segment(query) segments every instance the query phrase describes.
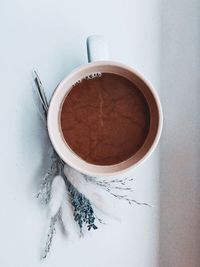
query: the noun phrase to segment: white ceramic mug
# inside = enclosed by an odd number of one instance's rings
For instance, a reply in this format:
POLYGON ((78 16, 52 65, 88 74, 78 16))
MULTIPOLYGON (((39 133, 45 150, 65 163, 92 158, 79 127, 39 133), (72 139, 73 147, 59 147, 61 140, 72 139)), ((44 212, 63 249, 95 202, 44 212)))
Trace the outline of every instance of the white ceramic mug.
POLYGON ((80 172, 92 176, 106 176, 122 174, 131 168, 136 167, 147 159, 153 151, 158 143, 162 130, 163 118, 161 105, 156 91, 150 83, 140 74, 130 67, 120 63, 108 60, 108 51, 106 42, 102 36, 94 35, 87 38, 88 64, 79 67, 72 71, 57 87, 52 97, 48 113, 48 118, 47 122, 49 135, 52 143, 56 151, 63 161, 80 172), (141 148, 130 158, 120 163, 107 166, 101 166, 88 163, 75 154, 66 143, 62 135, 60 123, 60 114, 63 101, 66 95, 71 89, 73 84, 82 78, 97 72, 101 72, 114 73, 123 76, 133 82, 141 91, 145 97, 148 103, 150 112, 150 127, 149 132, 145 141, 141 148))

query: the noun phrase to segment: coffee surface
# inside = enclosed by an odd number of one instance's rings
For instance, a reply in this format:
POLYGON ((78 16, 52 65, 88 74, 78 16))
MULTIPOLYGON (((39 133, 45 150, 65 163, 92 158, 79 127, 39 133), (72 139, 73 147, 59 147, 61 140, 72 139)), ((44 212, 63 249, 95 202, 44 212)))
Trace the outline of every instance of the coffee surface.
POLYGON ((64 138, 69 147, 80 157, 87 162, 98 165, 109 165, 116 164, 128 159, 136 153, 143 144, 148 134, 150 123, 150 114, 147 102, 145 98, 138 88, 129 80, 119 75, 108 73, 102 73, 101 76, 90 79, 87 77, 74 85, 66 97, 63 103, 60 116, 61 128, 64 138))

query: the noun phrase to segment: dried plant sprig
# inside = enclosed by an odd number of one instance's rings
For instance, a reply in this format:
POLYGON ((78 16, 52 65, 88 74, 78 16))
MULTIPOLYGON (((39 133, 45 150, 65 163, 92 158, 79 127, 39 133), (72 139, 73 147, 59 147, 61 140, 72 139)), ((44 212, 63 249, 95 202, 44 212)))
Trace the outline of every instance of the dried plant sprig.
POLYGON ((52 182, 51 189, 50 199, 48 205, 50 217, 52 218, 57 214, 60 209, 61 211, 62 203, 63 203, 65 198, 67 194, 65 181, 61 175, 56 175, 53 180, 52 182))
POLYGON ((114 183, 112 183, 101 181, 93 180, 92 178, 90 179, 86 178, 86 180, 91 182, 103 188, 107 191, 114 190, 119 190, 133 192, 133 189, 130 187, 121 186, 114 183))
POLYGON ((47 114, 49 106, 44 90, 43 85, 36 71, 35 70, 33 71, 34 77, 35 82, 37 86, 38 97, 39 96, 42 107, 45 114, 47 117, 47 114))
POLYGON ((66 235, 67 234, 66 227, 63 220, 62 215, 63 211, 63 207, 59 210, 58 217, 58 222, 60 223, 60 227, 63 234, 66 235))
POLYGON ((48 229, 47 239, 46 241, 44 250, 41 257, 43 258, 41 259, 45 259, 50 251, 52 244, 53 238, 56 232, 56 226, 55 228, 56 223, 58 220, 60 216, 60 209, 56 214, 55 216, 51 217, 49 225, 49 231, 48 229))
POLYGON ((140 202, 136 200, 131 198, 130 196, 126 195, 122 195, 114 193, 110 191, 110 192, 108 191, 112 196, 120 200, 124 200, 127 201, 131 206, 131 204, 135 204, 143 206, 153 207, 147 203, 143 202, 140 202))
POLYGON ((40 186, 39 192, 37 194, 37 198, 38 198, 45 204, 47 204, 49 201, 50 197, 51 185, 54 177, 62 173, 62 169, 64 165, 63 161, 61 160, 53 148, 50 155, 51 162, 50 166, 47 172, 44 176, 40 186))
POLYGON ((81 234, 83 234, 83 227, 86 226, 89 231, 92 229, 96 230, 98 228, 95 223, 95 218, 96 220, 92 206, 89 200, 82 194, 68 181, 67 180, 68 189, 70 193, 71 197, 71 202, 73 206, 74 210, 74 219, 78 224, 79 225, 81 234))
POLYGON ((37 198, 41 200, 42 203, 47 204, 49 202, 50 196, 51 185, 53 178, 53 177, 48 171, 44 176, 42 180, 42 182, 40 186, 39 192, 37 194, 37 198))
POLYGON ((70 183, 80 192, 88 199, 94 208, 106 215, 118 220, 119 218, 115 213, 115 203, 112 201, 107 201, 106 198, 108 195, 105 194, 104 190, 101 190, 101 188, 98 189, 97 185, 94 184, 85 180, 83 174, 74 169, 69 166, 65 165, 63 170, 65 175, 70 183))
POLYGON ((100 224, 107 224, 105 222, 94 213, 94 215, 97 220, 100 224))
MULTIPOLYGON (((100 180, 104 183, 108 183, 110 184, 114 183, 118 183, 122 185, 124 185, 128 182, 132 182, 134 179, 131 177, 124 177, 126 178, 121 179, 123 178, 115 178, 111 180, 105 180, 107 179, 100 180)), ((95 176, 94 179, 97 179, 95 176)))
POLYGON ((92 177, 85 175, 84 176, 86 180, 91 182, 102 187, 111 189, 122 190, 129 191, 133 191, 132 187, 129 187, 128 184, 133 181, 133 178, 127 178, 129 177, 122 179, 116 179, 118 178, 111 180, 107 179, 99 180, 95 177, 92 177))
POLYGON ((50 189, 50 196, 48 202, 48 208, 50 220, 49 226, 49 230, 47 236, 47 238, 44 251, 42 257, 42 258, 46 258, 49 252, 52 245, 52 241, 56 230, 55 225, 56 227, 56 222, 59 221, 63 229, 65 230, 65 228, 63 228, 62 213, 62 203, 63 203, 66 192, 66 185, 61 175, 56 175, 53 179, 50 189))
POLYGON ((146 206, 151 207, 153 207, 147 203, 143 202, 140 202, 134 199, 127 195, 122 195, 115 192, 117 191, 127 191, 128 193, 133 192, 133 189, 130 187, 126 187, 128 183, 133 181, 135 179, 127 177, 123 179, 118 178, 110 180, 109 179, 105 180, 105 179, 100 181, 96 178, 84 175, 84 176, 86 180, 87 181, 91 182, 101 187, 110 194, 114 197, 120 200, 124 200, 131 204, 135 203, 134 204, 146 206))

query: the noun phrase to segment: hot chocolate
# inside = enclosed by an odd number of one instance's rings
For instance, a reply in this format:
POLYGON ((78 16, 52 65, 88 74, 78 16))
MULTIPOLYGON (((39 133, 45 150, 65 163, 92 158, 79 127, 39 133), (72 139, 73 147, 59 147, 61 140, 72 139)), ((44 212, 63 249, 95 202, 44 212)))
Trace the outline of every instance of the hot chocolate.
POLYGON ((110 73, 104 73, 87 77, 78 82, 74 85, 66 96, 63 103, 60 116, 60 124, 63 137, 70 148, 80 157, 87 162, 98 165, 110 165, 119 163, 133 156, 141 147, 144 143, 148 133, 150 125, 150 111, 146 99, 137 86, 127 79, 119 75, 110 73))

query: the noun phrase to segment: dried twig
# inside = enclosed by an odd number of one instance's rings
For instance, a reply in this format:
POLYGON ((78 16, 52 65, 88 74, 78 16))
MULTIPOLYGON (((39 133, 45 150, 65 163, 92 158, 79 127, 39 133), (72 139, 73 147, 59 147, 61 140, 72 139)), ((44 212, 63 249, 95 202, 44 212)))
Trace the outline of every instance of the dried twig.
POLYGON ((34 78, 37 88, 38 95, 40 99, 41 104, 46 116, 47 116, 48 109, 49 105, 46 97, 42 83, 36 71, 34 69, 34 78))
POLYGON ((124 200, 128 202, 130 205, 134 203, 134 204, 146 206, 151 207, 153 207, 147 203, 143 202, 140 202, 134 199, 133 199, 126 195, 122 195, 116 194, 112 192, 109 192, 110 194, 120 200, 124 200))
POLYGON ((59 217, 59 215, 60 209, 55 216, 50 219, 50 221, 48 233, 46 242, 44 250, 42 255, 42 259, 45 259, 50 251, 50 249, 52 245, 53 238, 56 232, 56 230, 55 226, 57 221, 59 217))
POLYGON ((129 178, 127 177, 123 179, 117 178, 111 180, 107 179, 108 180, 102 179, 104 180, 98 180, 97 178, 84 175, 86 181, 91 182, 99 186, 110 194, 114 197, 120 200, 124 200, 128 202, 129 204, 133 204, 134 203, 138 205, 142 205, 152 207, 148 203, 140 202, 134 199, 127 195, 122 195, 115 192, 118 191, 125 191, 129 193, 134 191, 133 190, 132 188, 127 186, 128 183, 133 181, 134 180, 133 178, 129 178))

